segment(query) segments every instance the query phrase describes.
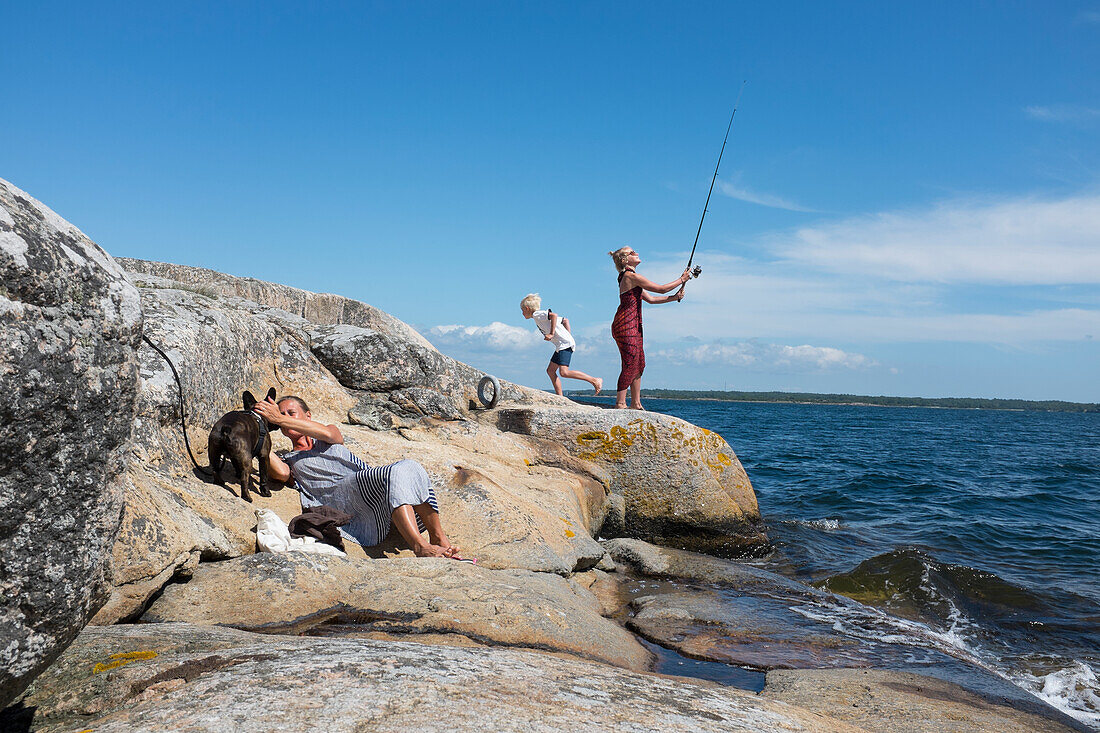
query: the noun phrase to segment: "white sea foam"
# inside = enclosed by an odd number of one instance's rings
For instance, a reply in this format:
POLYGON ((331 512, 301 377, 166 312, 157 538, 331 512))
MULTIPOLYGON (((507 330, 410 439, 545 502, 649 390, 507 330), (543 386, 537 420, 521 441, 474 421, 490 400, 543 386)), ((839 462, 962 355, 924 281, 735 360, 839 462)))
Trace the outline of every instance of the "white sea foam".
POLYGON ((1038 676, 1025 672, 1009 676, 1015 683, 1088 726, 1100 729, 1100 681, 1095 670, 1083 662, 1074 659, 1070 666, 1045 675, 1038 676))
POLYGON ((840 529, 841 525, 840 521, 836 519, 824 518, 823 519, 807 520, 791 520, 790 523, 826 531, 835 531, 840 529))

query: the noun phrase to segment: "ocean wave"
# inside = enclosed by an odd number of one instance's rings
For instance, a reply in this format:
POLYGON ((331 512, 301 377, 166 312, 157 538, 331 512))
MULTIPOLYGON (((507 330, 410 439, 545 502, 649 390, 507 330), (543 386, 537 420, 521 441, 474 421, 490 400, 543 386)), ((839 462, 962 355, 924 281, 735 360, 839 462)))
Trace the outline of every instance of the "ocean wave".
POLYGON ((999 617, 1018 610, 1037 611, 1047 606, 1046 600, 1038 594, 1004 580, 994 573, 962 565, 940 562, 920 550, 908 548, 878 555, 864 561, 851 571, 832 576, 816 584, 823 589, 846 596, 867 604, 883 607, 902 617, 948 626, 964 614, 973 617, 992 614, 999 617))

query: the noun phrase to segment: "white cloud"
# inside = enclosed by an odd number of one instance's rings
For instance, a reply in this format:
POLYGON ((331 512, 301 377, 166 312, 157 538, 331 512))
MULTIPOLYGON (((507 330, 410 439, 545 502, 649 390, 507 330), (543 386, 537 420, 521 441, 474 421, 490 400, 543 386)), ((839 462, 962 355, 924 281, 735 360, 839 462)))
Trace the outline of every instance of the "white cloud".
POLYGON ((1069 123, 1085 123, 1100 121, 1100 109, 1092 108, 1071 104, 1058 104, 1045 106, 1029 106, 1025 108, 1026 114, 1033 119, 1050 122, 1069 123))
POLYGON ((737 175, 731 181, 719 181, 717 185, 720 193, 728 197, 742 201, 767 207, 800 212, 814 212, 815 210, 803 206, 797 203, 776 195, 752 191, 748 188, 740 184, 737 175))
POLYGON ((677 363, 692 363, 707 366, 729 366, 771 371, 822 371, 832 369, 862 369, 877 366, 877 362, 861 354, 846 352, 837 348, 806 345, 792 346, 751 341, 735 343, 716 343, 660 350, 657 355, 677 363))
POLYGON ((952 202, 917 211, 885 212, 797 229, 791 233, 774 236, 769 243, 773 251, 791 262, 845 275, 863 275, 895 281, 939 283, 1052 284, 1100 284, 1100 195, 1084 195, 1060 200, 1025 198, 992 203, 952 202))
POLYGON ((430 341, 439 348, 448 347, 467 347, 486 348, 498 351, 522 351, 543 344, 544 340, 532 330, 513 326, 500 322, 493 322, 486 326, 440 325, 428 329, 427 336, 430 341))

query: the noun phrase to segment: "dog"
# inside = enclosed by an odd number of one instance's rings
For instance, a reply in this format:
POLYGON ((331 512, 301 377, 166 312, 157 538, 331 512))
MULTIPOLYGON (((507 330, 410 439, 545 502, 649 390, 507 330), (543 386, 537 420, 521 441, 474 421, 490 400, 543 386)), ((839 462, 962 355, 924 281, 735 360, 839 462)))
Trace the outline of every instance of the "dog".
MULTIPOLYGON (((242 396, 243 410, 226 413, 211 428, 208 439, 209 469, 219 485, 226 487, 221 472, 226 456, 232 462, 240 481, 242 499, 251 503, 251 475, 253 458, 259 458, 260 473, 258 491, 261 496, 270 497, 271 493, 267 485, 269 459, 272 445, 270 434, 271 426, 258 414, 251 409, 258 402, 250 391, 244 391, 242 396)), ((276 390, 271 387, 267 393, 267 399, 275 400, 276 390)))

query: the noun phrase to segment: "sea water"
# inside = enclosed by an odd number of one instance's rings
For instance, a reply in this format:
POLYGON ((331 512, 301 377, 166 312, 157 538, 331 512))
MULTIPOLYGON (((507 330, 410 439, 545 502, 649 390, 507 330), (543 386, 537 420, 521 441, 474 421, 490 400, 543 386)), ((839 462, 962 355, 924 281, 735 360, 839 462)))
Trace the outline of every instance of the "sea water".
POLYGON ((647 409, 671 414, 721 434, 736 452, 753 483, 775 552, 754 563, 857 600, 878 614, 860 612, 858 604, 808 608, 803 612, 847 634, 938 646, 1021 687, 1092 727, 1100 725, 1100 414, 869 407, 649 399, 647 409))

